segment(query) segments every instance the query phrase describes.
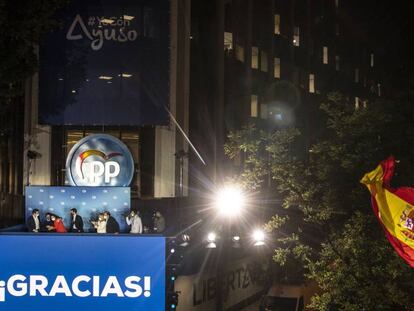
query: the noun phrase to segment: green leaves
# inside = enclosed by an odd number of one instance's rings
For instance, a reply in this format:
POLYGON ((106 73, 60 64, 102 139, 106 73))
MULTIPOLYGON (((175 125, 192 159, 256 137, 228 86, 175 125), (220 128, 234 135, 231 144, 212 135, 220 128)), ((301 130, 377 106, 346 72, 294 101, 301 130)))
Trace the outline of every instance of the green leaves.
POLYGON ((11 102, 12 98, 22 95, 24 90, 23 86, 26 79, 37 71, 38 61, 36 49, 43 35, 58 24, 52 17, 56 10, 68 2, 65 0, 32 0, 29 5, 28 1, 18 0, 0 0, 0 106, 0 110, 4 111, 11 102))
POLYGON ((276 244, 273 260, 281 266, 296 266, 299 272, 302 268, 306 277, 316 282, 322 291, 312 299, 312 307, 319 310, 413 310, 410 292, 414 289, 411 281, 414 276, 413 270, 399 258, 387 241, 382 230, 371 210, 369 194, 359 183, 361 176, 391 154, 404 161, 404 174, 410 183, 414 185, 414 167, 412 159, 412 148, 407 147, 407 138, 414 135, 413 109, 410 103, 398 103, 382 100, 368 103, 367 107, 356 110, 347 98, 338 93, 331 93, 320 106, 327 118, 320 136, 312 137, 313 143, 308 150, 301 143, 304 135, 294 128, 284 128, 268 133, 251 126, 230 134, 225 151, 231 157, 241 153, 243 162, 238 177, 248 189, 266 189, 277 199, 282 200, 282 206, 274 206, 274 215, 264 227, 274 237, 276 244))

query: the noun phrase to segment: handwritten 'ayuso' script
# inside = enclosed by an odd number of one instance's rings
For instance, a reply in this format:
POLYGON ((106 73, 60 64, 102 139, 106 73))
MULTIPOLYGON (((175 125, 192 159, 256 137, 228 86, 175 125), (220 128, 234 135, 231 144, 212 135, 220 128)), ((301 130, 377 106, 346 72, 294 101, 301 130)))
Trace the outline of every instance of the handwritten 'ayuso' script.
POLYGON ((105 40, 121 42, 134 41, 137 39, 138 35, 137 31, 132 29, 128 31, 125 27, 127 22, 120 19, 117 21, 110 20, 110 24, 104 22, 104 20, 94 16, 88 18, 88 25, 91 29, 88 29, 80 15, 78 14, 73 21, 67 32, 66 37, 67 40, 78 40, 87 39, 91 41, 90 47, 91 45, 92 50, 97 51, 102 48, 105 40), (80 27, 79 31, 75 33, 76 26, 80 27), (99 28, 95 28, 97 24, 99 28))

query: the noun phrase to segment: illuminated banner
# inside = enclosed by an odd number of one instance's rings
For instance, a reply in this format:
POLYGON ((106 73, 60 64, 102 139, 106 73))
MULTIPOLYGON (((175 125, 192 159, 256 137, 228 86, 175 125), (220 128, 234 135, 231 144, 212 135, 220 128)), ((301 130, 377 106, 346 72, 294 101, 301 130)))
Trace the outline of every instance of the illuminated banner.
POLYGON ((40 46, 39 97, 39 120, 40 124, 63 125, 151 125, 168 124, 169 88, 169 0, 147 0, 72 0, 57 16, 60 26, 47 36, 40 46))
POLYGON ((119 311, 136 311, 140 310, 163 311, 165 307, 165 239, 160 237, 142 237, 118 236, 114 237, 100 236, 73 236, 48 234, 50 235, 0 235, 0 247, 2 251, 0 258, 0 310, 56 310, 65 311, 82 310, 119 311))
POLYGON ((94 134, 86 137, 80 140, 71 150, 67 158, 66 169, 67 177, 71 185, 76 186, 129 186, 133 177, 134 171, 134 163, 132 155, 126 145, 118 139, 112 136, 104 134, 94 134))
POLYGON ((39 209, 40 213, 40 220, 43 221, 46 213, 56 214, 62 218, 65 227, 68 229, 72 221, 70 211, 71 208, 76 208, 79 214, 83 219, 85 232, 93 232, 95 231, 91 221, 97 221, 100 212, 109 211, 116 220, 120 227, 120 232, 128 232, 128 227, 124 217, 130 213, 130 187, 55 187, 31 186, 26 188, 25 202, 26 210, 26 221, 32 213, 33 209, 39 209))

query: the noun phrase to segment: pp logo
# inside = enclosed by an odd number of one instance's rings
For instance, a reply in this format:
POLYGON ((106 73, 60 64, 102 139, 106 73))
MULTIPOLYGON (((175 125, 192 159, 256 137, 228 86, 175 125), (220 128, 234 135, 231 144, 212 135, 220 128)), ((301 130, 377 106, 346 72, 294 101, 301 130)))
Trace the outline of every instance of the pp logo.
POLYGON ((72 149, 69 154, 66 165, 67 173, 67 177, 72 186, 129 186, 133 176, 134 170, 134 164, 132 156, 127 147, 119 140, 112 136, 104 134, 97 134, 88 136, 79 141, 72 149))

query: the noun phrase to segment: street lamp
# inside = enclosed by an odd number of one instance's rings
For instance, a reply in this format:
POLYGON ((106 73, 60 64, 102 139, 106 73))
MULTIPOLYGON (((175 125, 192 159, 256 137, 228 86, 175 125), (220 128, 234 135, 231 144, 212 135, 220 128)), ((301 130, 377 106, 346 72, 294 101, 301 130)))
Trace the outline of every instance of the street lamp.
POLYGON ((252 236, 253 237, 254 245, 255 246, 260 246, 265 245, 265 233, 260 229, 255 229, 252 236))
POLYGON ((214 206, 220 215, 226 217, 231 217, 238 216, 241 212, 246 204, 246 200, 245 196, 243 192, 239 187, 233 186, 227 186, 217 192, 214 204, 214 206))

